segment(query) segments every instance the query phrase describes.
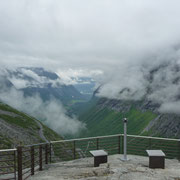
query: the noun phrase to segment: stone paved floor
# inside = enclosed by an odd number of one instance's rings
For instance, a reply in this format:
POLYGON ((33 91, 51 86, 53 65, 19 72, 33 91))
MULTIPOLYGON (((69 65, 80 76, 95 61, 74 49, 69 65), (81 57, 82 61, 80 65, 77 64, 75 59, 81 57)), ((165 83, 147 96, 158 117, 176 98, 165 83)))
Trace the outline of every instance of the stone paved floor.
POLYGON ((120 159, 123 155, 114 155, 108 157, 108 163, 99 165, 101 167, 93 167, 93 158, 89 158, 74 160, 75 161, 64 162, 48 165, 44 169, 44 171, 38 173, 30 178, 32 180, 74 180, 78 179, 83 180, 119 180, 117 179, 124 180, 156 180, 154 179, 161 180, 180 180, 180 163, 176 160, 172 160, 166 159, 165 164, 166 165, 165 169, 152 169, 148 168, 148 157, 135 156, 129 155, 128 157, 130 160, 126 162, 121 161, 120 159))

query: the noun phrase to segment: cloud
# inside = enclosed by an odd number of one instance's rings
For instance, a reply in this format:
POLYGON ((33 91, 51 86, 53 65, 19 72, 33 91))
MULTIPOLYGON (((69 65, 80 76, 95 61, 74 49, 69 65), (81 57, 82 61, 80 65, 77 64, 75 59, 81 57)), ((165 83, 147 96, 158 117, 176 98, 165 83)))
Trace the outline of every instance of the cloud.
MULTIPOLYGON (((124 68, 126 67, 116 69, 113 74, 109 74, 108 78, 108 83, 104 83, 104 85, 100 88, 98 96, 102 97, 106 97, 111 99, 128 100, 140 100, 145 99, 151 101, 160 105, 159 112, 164 113, 173 113, 180 114, 180 109, 178 105, 180 102, 180 60, 172 60, 167 61, 158 61, 152 65, 139 64, 139 66, 133 67, 129 66, 128 68, 124 68)), ((174 52, 175 57, 177 52, 174 52)), ((105 81, 107 80, 107 75, 105 81)))
MULTIPOLYGON (((84 69, 88 75, 93 69, 105 72, 100 76, 95 79, 103 85, 100 92, 100 96, 121 99, 133 99, 137 100, 143 98, 147 93, 150 88, 151 92, 147 97, 151 100, 155 100, 162 104, 168 102, 177 102, 173 99, 177 98, 179 87, 179 83, 172 83, 173 77, 179 76, 178 72, 172 69, 173 66, 179 66, 180 52, 180 14, 179 8, 180 4, 180 0, 153 0, 149 1, 139 0, 131 0, 127 1, 123 0, 89 0, 67 0, 33 0, 29 1, 24 0, 4 1, 0 1, 0 64, 2 67, 21 66, 41 66, 60 73, 58 69, 64 69, 68 72, 60 72, 65 83, 75 83, 69 74, 78 75, 70 70, 84 69), (164 64, 169 64, 170 69, 167 67, 154 74, 152 82, 148 79, 152 70, 164 64)), ((16 84, 24 85, 23 82, 16 82, 16 84)))
POLYGON ((77 135, 81 130, 85 129, 85 124, 81 123, 76 117, 72 117, 72 118, 68 116, 66 111, 60 102, 52 98, 51 100, 44 102, 43 101, 37 94, 31 97, 24 97, 24 94, 20 91, 13 88, 9 89, 0 93, 0 99, 1 101, 6 103, 21 111, 25 112, 32 116, 37 118, 38 119, 43 121, 44 123, 57 132, 62 135, 77 135))
MULTIPOLYGON (((52 87, 58 87, 59 85, 63 85, 64 83, 57 75, 57 78, 53 79, 52 78, 42 74, 43 75, 39 75, 34 71, 30 69, 20 67, 16 69, 15 68, 11 69, 5 69, 0 68, 1 74, 0 76, 4 76, 14 85, 16 89, 20 89, 28 87, 42 87, 42 88, 48 84, 51 84, 52 87)), ((56 76, 55 72, 53 75, 56 76)), ((50 71, 49 73, 51 73, 50 71)))
POLYGON ((180 115, 180 107, 179 109, 180 105, 180 101, 175 101, 173 102, 167 102, 162 104, 159 110, 161 113, 172 113, 180 115))
POLYGON ((143 71, 140 70, 140 67, 121 67, 117 69, 114 69, 114 71, 107 75, 106 73, 106 76, 102 81, 104 80, 104 85, 100 88, 100 92, 98 95, 100 96, 107 97, 111 99, 115 99, 132 100, 138 100, 142 98, 146 93, 147 82, 145 81, 143 71))
POLYGON ((27 76, 35 80, 40 83, 44 78, 45 80, 45 77, 39 76, 34 72, 33 71, 28 69, 23 69, 23 68, 19 71, 21 71, 23 75, 27 76))
POLYGON ((10 80, 10 82, 18 89, 20 89, 25 88, 29 86, 29 82, 26 80, 20 78, 12 77, 8 79, 10 80))
POLYGON ((97 70, 81 69, 75 69, 69 68, 67 69, 58 69, 57 72, 58 76, 61 78, 62 82, 68 85, 69 84, 77 84, 81 83, 81 80, 83 84, 88 83, 86 84, 90 83, 88 80, 86 83, 83 79, 83 82, 81 78, 93 78, 90 80, 96 79, 103 75, 103 72, 101 70, 97 70))
POLYGON ((77 68, 81 67, 101 69, 105 70, 114 66, 121 66, 122 63, 136 63, 148 55, 153 55, 166 48, 170 47, 179 43, 180 38, 180 23, 177 17, 180 16, 179 8, 180 2, 177 0, 172 1, 168 0, 150 1, 137 0, 133 1, 105 0, 93 0, 89 1, 79 0, 60 1, 56 0, 34 0, 30 1, 22 0, 8 0, 0 2, 0 22, 1 26, 0 33, 0 57, 2 64, 10 66, 28 65, 35 66, 45 66, 54 69, 65 67, 77 68))

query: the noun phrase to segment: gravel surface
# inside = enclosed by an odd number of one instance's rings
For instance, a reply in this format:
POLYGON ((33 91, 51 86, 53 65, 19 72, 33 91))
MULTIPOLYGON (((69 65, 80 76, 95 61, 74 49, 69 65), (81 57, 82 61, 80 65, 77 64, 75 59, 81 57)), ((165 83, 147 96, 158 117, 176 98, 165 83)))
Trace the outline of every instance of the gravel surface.
POLYGON ((120 159, 123 155, 113 155, 108 157, 108 163, 102 164, 98 167, 93 167, 93 158, 78 159, 73 161, 64 162, 48 165, 44 169, 43 171, 39 172, 35 175, 30 178, 32 180, 73 180, 77 179, 84 180, 119 180, 117 179, 124 180, 180 180, 180 164, 178 160, 173 160, 165 159, 165 169, 152 169, 148 168, 149 161, 147 157, 129 155, 128 157, 130 160, 126 162, 121 161, 120 159))

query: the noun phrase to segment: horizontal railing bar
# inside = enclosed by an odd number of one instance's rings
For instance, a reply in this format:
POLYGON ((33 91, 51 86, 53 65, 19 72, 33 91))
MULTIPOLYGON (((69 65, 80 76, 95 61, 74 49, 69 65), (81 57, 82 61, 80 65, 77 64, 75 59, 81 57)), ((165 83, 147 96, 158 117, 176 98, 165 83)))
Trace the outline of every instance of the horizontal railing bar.
POLYGON ((0 154, 2 152, 8 152, 17 151, 17 149, 2 149, 4 150, 0 150, 0 154))
MULTIPOLYGON (((38 161, 40 160, 38 160, 34 162, 35 164, 40 162, 38 161)), ((38 165, 39 165, 39 164, 38 163, 38 165)))
POLYGON ((50 144, 50 142, 48 143, 44 143, 34 144, 23 146, 24 147, 29 147, 42 145, 50 144))
POLYGON ((31 162, 31 159, 28 159, 22 162, 23 165, 27 165, 25 164, 31 162))
MULTIPOLYGON (((55 143, 59 143, 77 141, 92 140, 94 140, 98 138, 98 139, 109 138, 121 136, 124 136, 124 134, 115 134, 117 135, 103 136, 92 137, 84 138, 74 139, 64 140, 56 141, 52 141, 48 143, 43 143, 35 144, 24 146, 22 147, 30 147, 35 146, 44 145, 52 143, 54 144, 55 143)), ((131 135, 127 135, 127 137, 138 138, 149 139, 160 140, 175 141, 179 142, 180 140, 180 139, 163 138, 156 137, 144 136, 131 135)), ((0 150, 0 152, 8 152, 17 151, 17 149, 3 149, 5 150, 0 150)), ((28 149, 27 151, 29 151, 28 149)), ((24 150, 23 152, 25 152, 24 150)))
POLYGON ((0 169, 3 168, 1 169, 9 168, 13 168, 14 166, 15 165, 11 165, 9 166, 1 166, 0 169))
POLYGON ((32 151, 30 149, 26 150, 28 149, 24 150, 22 150, 22 153, 26 153, 32 151))
POLYGON ((27 164, 23 166, 22 167, 23 170, 31 168, 31 163, 30 163, 28 164, 27 164))
POLYGON ((24 175, 30 172, 32 170, 30 169, 26 170, 28 171, 24 171, 22 175, 24 175))
POLYGON ((154 137, 148 136, 143 136, 131 135, 127 135, 127 137, 141 138, 148 139, 162 140, 173 141, 180 141, 180 139, 177 139, 165 138, 154 137))
POLYGON ((14 176, 13 178, 1 179, 0 180, 14 180, 15 178, 14 176))
POLYGON ((0 160, 0 162, 14 162, 14 159, 8 159, 6 160, 0 160))
POLYGON ((115 135, 104 136, 90 137, 86 138, 72 139, 66 140, 54 141, 50 141, 50 143, 61 143, 65 142, 78 141, 89 140, 93 140, 99 138, 99 139, 103 138, 107 138, 119 136, 123 136, 123 134, 117 134, 115 135))
POLYGON ((138 150, 139 151, 144 151, 148 149, 149 148, 144 148, 144 149, 133 146, 132 146, 128 148, 128 151, 134 151, 138 150), (132 148, 132 149, 131 150, 131 148, 132 148))
POLYGON ((23 179, 24 180, 28 179, 31 175, 30 173, 28 176, 23 179))
MULTIPOLYGON (((53 141, 49 142, 52 143, 61 143, 65 142, 78 141, 89 140, 93 140, 98 138, 100 139, 104 138, 108 138, 120 136, 124 136, 124 134, 115 134, 117 135, 104 136, 90 137, 86 138, 72 139, 67 140, 53 141)), ((174 141, 178 141, 179 143, 180 139, 163 138, 156 137, 146 136, 128 135, 127 135, 127 137, 138 138, 148 139, 161 140, 174 141)))
POLYGON ((158 145, 154 146, 151 146, 151 148, 155 148, 158 149, 156 148, 165 149, 169 149, 172 150, 170 149, 175 150, 179 151, 179 148, 167 146, 163 146, 158 145))
POLYGON ((8 154, 4 155, 0 154, 0 157, 5 157, 10 156, 14 156, 14 154, 8 154))
POLYGON ((9 171, 11 172, 6 172, 0 173, 0 175, 13 174, 15 172, 13 171, 9 171))

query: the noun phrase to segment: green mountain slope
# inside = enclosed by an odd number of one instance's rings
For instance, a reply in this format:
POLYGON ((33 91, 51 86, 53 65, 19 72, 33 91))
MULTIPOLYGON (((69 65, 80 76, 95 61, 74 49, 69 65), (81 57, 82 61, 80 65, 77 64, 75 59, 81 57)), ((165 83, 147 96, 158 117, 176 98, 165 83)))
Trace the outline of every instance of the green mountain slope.
POLYGON ((44 125, 39 121, 34 118, 27 115, 5 104, 1 103, 0 104, 0 149, 7 148, 12 148, 18 145, 34 144, 36 143, 47 142, 51 140, 60 140, 63 138, 62 137, 52 130, 46 126, 44 125))
POLYGON ((123 133, 123 124, 122 119, 126 117, 128 120, 128 133, 130 134, 143 135, 147 135, 163 137, 180 138, 180 115, 176 114, 171 114, 169 113, 163 114, 158 111, 159 105, 147 99, 144 99, 140 101, 126 101, 110 99, 102 98, 96 99, 94 105, 91 101, 91 106, 82 113, 84 114, 80 114, 79 119, 83 122, 87 124, 87 130, 81 133, 80 137, 94 136, 105 135, 109 135, 119 133, 123 133))
POLYGON ((82 133, 81 136, 91 136, 108 135, 120 133, 123 133, 123 118, 126 117, 128 118, 128 133, 131 134, 140 134, 142 131, 149 123, 150 122, 157 117, 157 114, 150 112, 152 111, 141 112, 141 111, 137 109, 132 107, 129 111, 125 112, 120 112, 110 109, 106 107, 105 108, 101 108, 97 106, 93 106, 89 111, 80 116, 80 120, 86 123, 87 125, 87 130, 82 133))

